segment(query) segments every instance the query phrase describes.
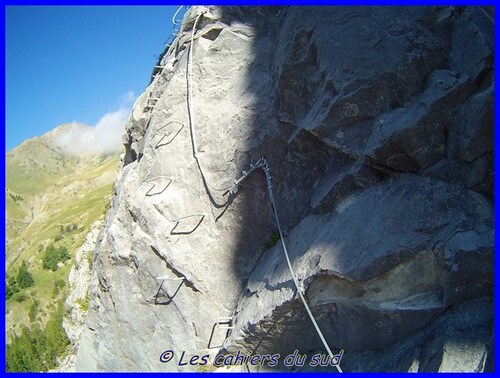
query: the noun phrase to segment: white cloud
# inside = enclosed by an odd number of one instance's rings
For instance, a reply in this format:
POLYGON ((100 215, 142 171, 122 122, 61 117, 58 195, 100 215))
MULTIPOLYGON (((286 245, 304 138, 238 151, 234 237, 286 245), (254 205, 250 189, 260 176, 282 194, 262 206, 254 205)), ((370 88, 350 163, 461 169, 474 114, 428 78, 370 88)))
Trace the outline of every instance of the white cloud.
POLYGON ((120 101, 121 106, 124 107, 131 107, 131 105, 135 102, 136 98, 133 91, 129 91, 127 92, 121 96, 120 101))
POLYGON ((95 154, 113 152, 117 152, 121 150, 122 146, 121 138, 124 131, 124 127, 131 109, 131 106, 135 98, 133 92, 128 92, 119 99, 121 104, 118 110, 104 114, 94 127, 84 127, 80 124, 74 122, 68 127, 63 130, 54 137, 54 143, 65 151, 77 154, 95 154))

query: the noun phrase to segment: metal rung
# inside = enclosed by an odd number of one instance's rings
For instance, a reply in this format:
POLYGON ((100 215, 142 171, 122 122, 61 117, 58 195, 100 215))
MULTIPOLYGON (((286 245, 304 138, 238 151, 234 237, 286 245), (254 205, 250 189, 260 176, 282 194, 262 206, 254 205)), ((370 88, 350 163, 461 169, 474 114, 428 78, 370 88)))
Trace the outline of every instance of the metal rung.
POLYGON ((223 345, 213 346, 211 345, 215 330, 217 328, 221 330, 225 330, 226 331, 224 341, 228 337, 231 331, 234 327, 232 324, 233 317, 229 317, 219 317, 215 323, 214 324, 212 328, 211 334, 209 339, 207 348, 210 349, 220 348, 223 345))
POLYGON ((183 280, 186 278, 184 277, 178 277, 172 278, 174 277, 161 276, 163 277, 156 277, 156 280, 163 280, 161 281, 168 280, 175 281, 179 280, 183 280))
POLYGON ((231 326, 232 321, 232 317, 219 317, 216 323, 219 327, 221 329, 232 329, 235 327, 231 326), (230 324, 227 326, 221 326, 224 324, 230 324))
POLYGON ((158 65, 153 68, 152 75, 153 78, 156 78, 162 75, 164 71, 165 66, 160 66, 158 65))
POLYGON ((156 277, 156 280, 160 282, 158 290, 154 298, 154 300, 155 304, 166 305, 172 302, 172 301, 179 291, 185 280, 185 277, 177 277, 159 276, 161 277, 156 277), (161 302, 158 299, 161 291, 165 282, 166 281, 173 281, 180 282, 177 286, 177 287, 175 291, 171 296, 164 288, 163 291, 164 293, 168 299, 167 301, 161 302))
POLYGON ((173 179, 167 176, 157 176, 156 178, 150 179, 145 182, 148 184, 152 184, 151 188, 147 191, 145 195, 148 196, 152 196, 160 194, 164 192, 172 182, 174 180, 173 179), (161 179, 165 179, 169 181, 167 183, 162 190, 156 192, 152 192, 157 185, 161 179))
POLYGON ((144 111, 150 111, 152 112, 156 104, 156 103, 154 104, 148 104, 144 107, 144 111))
POLYGON ((205 214, 201 213, 197 214, 194 214, 176 219, 172 220, 172 222, 176 223, 174 227, 169 234, 173 235, 186 234, 190 234, 196 230, 202 222, 205 217, 205 214), (195 218, 193 217, 199 217, 199 218, 195 225, 190 228, 190 229, 186 230, 178 229, 179 225, 180 225, 182 220, 191 218, 195 218))
POLYGON ((185 124, 179 121, 173 120, 158 128, 157 132, 162 135, 158 142, 156 143, 155 148, 158 148, 162 146, 170 144, 180 132, 183 128, 185 124), (180 127, 177 127, 177 131, 176 132, 174 128, 169 134, 161 130, 163 129, 174 123, 180 125, 180 127))
POLYGON ((201 221, 205 216, 205 214, 201 213, 197 213, 195 214, 194 214, 186 216, 172 220, 172 222, 177 222, 177 223, 184 219, 186 219, 197 216, 201 217, 201 221))
POLYGON ((156 74, 154 73, 158 74, 162 72, 164 68, 164 66, 161 66, 157 65, 155 66, 154 66, 153 70, 153 74, 156 74))

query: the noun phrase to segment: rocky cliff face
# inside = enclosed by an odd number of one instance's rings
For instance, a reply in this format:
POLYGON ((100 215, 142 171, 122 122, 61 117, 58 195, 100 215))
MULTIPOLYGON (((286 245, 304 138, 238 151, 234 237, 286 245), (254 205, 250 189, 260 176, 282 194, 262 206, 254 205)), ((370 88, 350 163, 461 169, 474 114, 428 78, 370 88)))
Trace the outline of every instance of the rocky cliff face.
POLYGON ((84 328, 84 324, 89 302, 88 293, 91 277, 91 264, 93 257, 93 253, 102 224, 102 220, 97 220, 92 224, 83 244, 76 250, 73 265, 69 274, 68 281, 69 291, 65 301, 65 312, 62 325, 71 344, 68 349, 68 352, 64 357, 59 359, 57 368, 50 371, 55 372, 64 372, 75 371, 76 355, 81 334, 84 328))
MULTIPOLYGON (((493 277, 493 16, 490 7, 292 7, 288 8, 192 7, 185 16, 180 34, 161 60, 161 70, 135 105, 123 137, 127 150, 110 209, 95 252, 89 309, 77 357, 77 370, 102 371, 185 371, 206 369, 198 360, 184 366, 188 357, 221 354, 270 355, 297 352, 309 356, 326 352, 301 303, 285 260, 281 243, 276 241, 276 227, 262 170, 251 173, 234 193, 226 191, 250 164, 265 155, 272 171, 275 198, 291 259, 301 287, 332 350, 344 350, 341 365, 344 371, 476 371, 492 369, 493 277), (215 324, 220 317, 232 317, 229 330, 215 324), (159 356, 171 349, 174 358, 162 363, 159 356)), ((276 366, 248 366, 252 370, 308 368, 283 366, 282 358, 276 366)))

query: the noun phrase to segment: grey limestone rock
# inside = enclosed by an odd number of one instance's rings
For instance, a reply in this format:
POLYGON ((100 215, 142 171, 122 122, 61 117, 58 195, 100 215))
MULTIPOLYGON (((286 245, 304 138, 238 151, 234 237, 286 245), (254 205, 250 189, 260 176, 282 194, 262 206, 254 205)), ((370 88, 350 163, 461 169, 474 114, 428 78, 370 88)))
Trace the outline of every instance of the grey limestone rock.
MULTIPOLYGON (((325 352, 296 292, 303 291, 332 350, 344 350, 343 368, 347 371, 480 371, 492 369, 493 211, 493 15, 489 7, 190 7, 179 34, 161 60, 162 67, 133 108, 123 138, 126 149, 122 169, 115 183, 115 194, 96 249, 90 288, 90 306, 80 341, 75 368, 81 371, 199 371, 204 366, 184 364, 186 356, 235 353, 258 354, 325 352), (295 287, 283 253, 262 169, 249 174, 234 191, 233 181, 264 155, 271 168, 274 197, 300 288, 295 287), (159 356, 171 349, 174 359, 162 364, 159 356)), ((294 370, 281 364, 273 369, 294 370)))

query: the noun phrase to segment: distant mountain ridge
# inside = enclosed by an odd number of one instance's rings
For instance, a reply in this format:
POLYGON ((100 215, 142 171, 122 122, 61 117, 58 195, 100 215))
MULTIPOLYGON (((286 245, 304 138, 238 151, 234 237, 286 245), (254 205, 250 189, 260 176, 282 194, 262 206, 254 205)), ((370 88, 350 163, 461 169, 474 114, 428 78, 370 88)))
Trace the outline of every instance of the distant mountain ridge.
POLYGON ((54 144, 54 139, 59 136, 63 133, 73 129, 86 130, 92 129, 92 126, 91 126, 76 122, 69 123, 64 123, 47 132, 42 135, 29 138, 23 141, 18 145, 6 153, 11 156, 17 152, 21 150, 22 151, 26 146, 30 146, 31 142, 37 142, 43 140, 48 142, 54 144))
MULTIPOLYGON (((103 160, 99 155, 80 155, 74 154, 58 146, 55 139, 63 133, 70 129, 89 130, 90 126, 77 123, 65 123, 39 137, 35 137, 24 141, 6 154, 7 202, 7 235, 10 240, 13 224, 22 221, 25 225, 35 214, 29 214, 38 208, 33 202, 37 202, 36 198, 31 197, 41 194, 56 182, 65 177, 73 175, 76 170, 85 169, 85 166, 100 164, 96 159, 103 160), (86 156, 85 162, 80 161, 82 156, 86 156)), ((16 231, 20 231, 18 226, 16 231)))
POLYGON ((55 312, 58 303, 63 303, 66 296, 68 274, 73 262, 74 253, 84 241, 91 224, 104 217, 112 192, 113 183, 119 168, 120 152, 97 154, 79 154, 62 148, 57 143, 57 138, 67 132, 85 132, 94 128, 78 123, 65 123, 41 136, 26 140, 6 154, 6 227, 7 236, 6 245, 7 281, 8 292, 7 299, 7 338, 10 343, 25 325, 30 328, 43 327, 55 312), (70 258, 59 262, 51 269, 47 269, 46 255, 49 248, 59 251, 67 250, 70 258), (32 286, 23 289, 16 280, 23 265, 27 268, 34 281, 32 286))

